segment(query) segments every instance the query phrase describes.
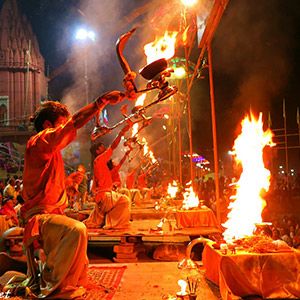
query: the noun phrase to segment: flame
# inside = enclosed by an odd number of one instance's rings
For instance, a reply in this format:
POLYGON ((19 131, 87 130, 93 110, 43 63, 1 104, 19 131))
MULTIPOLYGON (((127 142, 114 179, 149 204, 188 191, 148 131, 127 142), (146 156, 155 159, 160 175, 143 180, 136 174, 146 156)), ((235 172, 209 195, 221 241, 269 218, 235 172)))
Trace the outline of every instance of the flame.
POLYGON ((155 157, 154 156, 153 152, 150 150, 149 149, 147 141, 143 136, 142 141, 144 145, 143 149, 143 153, 145 157, 149 157, 151 161, 153 164, 157 163, 157 161, 155 157))
POLYGON ((178 190, 177 182, 174 179, 172 183, 173 184, 169 183, 167 191, 171 198, 175 198, 176 195, 178 190))
POLYGON ((245 117, 241 124, 242 128, 241 133, 236 139, 233 148, 235 160, 242 165, 242 173, 236 185, 236 191, 235 200, 228 205, 231 210, 228 215, 228 219, 223 225, 226 229, 224 233, 224 239, 228 242, 235 238, 241 238, 247 236, 252 235, 255 228, 255 224, 262 222, 261 214, 266 204, 265 200, 260 196, 263 191, 267 192, 270 185, 270 172, 264 167, 263 156, 263 151, 266 146, 274 146, 272 139, 273 134, 270 129, 263 131, 262 113, 257 120, 251 113, 250 116, 245 117))
POLYGON ((154 42, 149 43, 144 46, 144 51, 147 57, 147 64, 149 64, 152 62, 162 58, 169 59, 173 57, 175 53, 175 47, 176 39, 178 32, 175 31, 171 32, 166 31, 163 37, 157 38, 156 38, 154 42))
POLYGON ((186 45, 187 41, 188 35, 189 26, 187 26, 182 35, 182 40, 184 45, 186 45))
MULTIPOLYGON (((144 93, 140 95, 137 99, 135 103, 135 107, 139 106, 143 106, 144 104, 144 102, 146 98, 146 93, 144 93)), ((131 137, 134 137, 138 132, 139 125, 140 124, 137 123, 133 124, 131 133, 131 137)))
POLYGON ((186 294, 187 282, 184 280, 180 279, 179 281, 178 279, 178 284, 181 290, 179 290, 181 291, 176 294, 180 295, 186 295, 187 293, 186 294))
POLYGON ((137 99, 135 103, 135 106, 143 106, 144 104, 144 102, 146 98, 146 93, 144 93, 140 95, 137 99))
POLYGON ((138 132, 138 127, 139 127, 138 123, 134 123, 132 126, 131 137, 135 137, 138 132))
MULTIPOLYGON (((193 190, 193 188, 191 184, 190 186, 186 187, 185 190, 184 195, 183 193, 184 199, 182 205, 182 209, 188 209, 186 210, 193 208, 198 207, 199 203, 199 201, 198 197, 193 190)), ((188 186, 191 183, 187 183, 188 186)))

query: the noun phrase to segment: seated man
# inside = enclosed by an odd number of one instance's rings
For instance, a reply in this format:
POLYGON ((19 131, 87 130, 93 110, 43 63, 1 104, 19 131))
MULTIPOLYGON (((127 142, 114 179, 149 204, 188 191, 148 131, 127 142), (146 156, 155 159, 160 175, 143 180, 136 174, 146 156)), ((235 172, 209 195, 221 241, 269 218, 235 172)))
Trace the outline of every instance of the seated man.
POLYGON ((92 145, 91 150, 93 157, 95 157, 93 165, 94 174, 93 181, 92 191, 95 195, 95 199, 96 205, 88 218, 84 222, 88 228, 96 228, 103 227, 107 229, 114 228, 125 228, 129 226, 130 218, 130 201, 127 196, 114 191, 113 190, 113 182, 108 164, 111 158, 114 149, 116 149, 120 142, 122 137, 130 128, 132 124, 128 124, 121 130, 109 148, 106 149, 103 143, 99 142, 92 145))

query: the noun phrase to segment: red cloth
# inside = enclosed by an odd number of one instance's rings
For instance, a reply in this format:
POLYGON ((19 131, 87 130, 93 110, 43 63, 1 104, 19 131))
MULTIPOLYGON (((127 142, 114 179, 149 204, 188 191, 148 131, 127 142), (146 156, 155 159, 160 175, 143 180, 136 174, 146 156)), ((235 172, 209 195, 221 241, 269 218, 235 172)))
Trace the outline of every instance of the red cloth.
POLYGON ((146 180, 146 174, 142 174, 138 176, 138 188, 141 189, 145 188, 147 187, 146 180))
POLYGON ((29 139, 26 147, 25 156, 25 161, 23 177, 23 188, 22 195, 25 201, 21 209, 21 215, 27 220, 32 216, 36 214, 49 213, 58 213, 62 214, 67 204, 64 196, 65 188, 65 176, 64 165, 61 153, 61 150, 69 144, 76 137, 76 130, 73 124, 71 117, 66 123, 55 128, 48 128, 38 133, 29 139))

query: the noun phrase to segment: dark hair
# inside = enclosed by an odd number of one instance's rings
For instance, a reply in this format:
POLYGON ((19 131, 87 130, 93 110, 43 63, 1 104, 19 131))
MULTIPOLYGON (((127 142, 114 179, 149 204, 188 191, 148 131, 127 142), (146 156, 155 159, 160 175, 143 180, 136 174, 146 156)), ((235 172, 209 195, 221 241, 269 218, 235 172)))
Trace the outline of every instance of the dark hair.
POLYGON ((34 126, 37 132, 39 132, 43 130, 43 125, 46 120, 50 121, 53 125, 57 119, 62 116, 67 117, 71 116, 66 106, 58 102, 52 101, 47 101, 42 103, 40 107, 36 110, 34 114, 30 119, 30 121, 34 123, 34 126))
POLYGON ((96 154, 96 150, 101 146, 104 146, 104 143, 102 142, 97 142, 93 144, 92 144, 90 148, 91 155, 92 154, 95 158, 96 154))
POLYGON ((107 168, 108 166, 109 170, 112 170, 114 166, 113 163, 112 159, 110 159, 107 163, 107 168))

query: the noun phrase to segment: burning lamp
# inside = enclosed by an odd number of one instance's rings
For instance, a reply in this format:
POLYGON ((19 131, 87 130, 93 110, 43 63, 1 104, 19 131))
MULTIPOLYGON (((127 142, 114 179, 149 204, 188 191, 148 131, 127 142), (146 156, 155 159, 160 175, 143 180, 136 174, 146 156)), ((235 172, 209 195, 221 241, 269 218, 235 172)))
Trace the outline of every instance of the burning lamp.
MULTIPOLYGON (((173 70, 172 68, 168 68, 168 63, 166 59, 162 58, 152 62, 147 65, 138 72, 148 81, 146 88, 138 90, 132 78, 132 83, 134 87, 135 93, 144 93, 155 89, 160 90, 155 100, 148 104, 144 106, 139 106, 135 107, 133 112, 122 120, 118 122, 114 125, 110 127, 104 126, 100 126, 97 123, 91 134, 92 143, 99 137, 109 132, 115 128, 121 125, 128 120, 134 119, 143 121, 149 119, 145 115, 145 111, 149 108, 166 99, 177 93, 178 89, 176 86, 169 86, 169 84, 166 80, 166 77, 170 77, 173 70)), ((132 30, 122 35, 118 40, 116 44, 117 57, 118 57, 121 67, 125 74, 128 74, 132 71, 128 63, 123 54, 124 47, 130 37, 134 33, 135 29, 132 30)))
POLYGON ((146 85, 146 90, 157 89, 161 90, 160 91, 158 97, 161 101, 168 98, 177 92, 178 89, 174 86, 169 86, 168 82, 166 81, 166 77, 170 77, 172 72, 174 72, 173 68, 168 68, 168 64, 166 58, 162 58, 152 62, 144 67, 139 72, 144 78, 148 80, 147 87, 146 85))

